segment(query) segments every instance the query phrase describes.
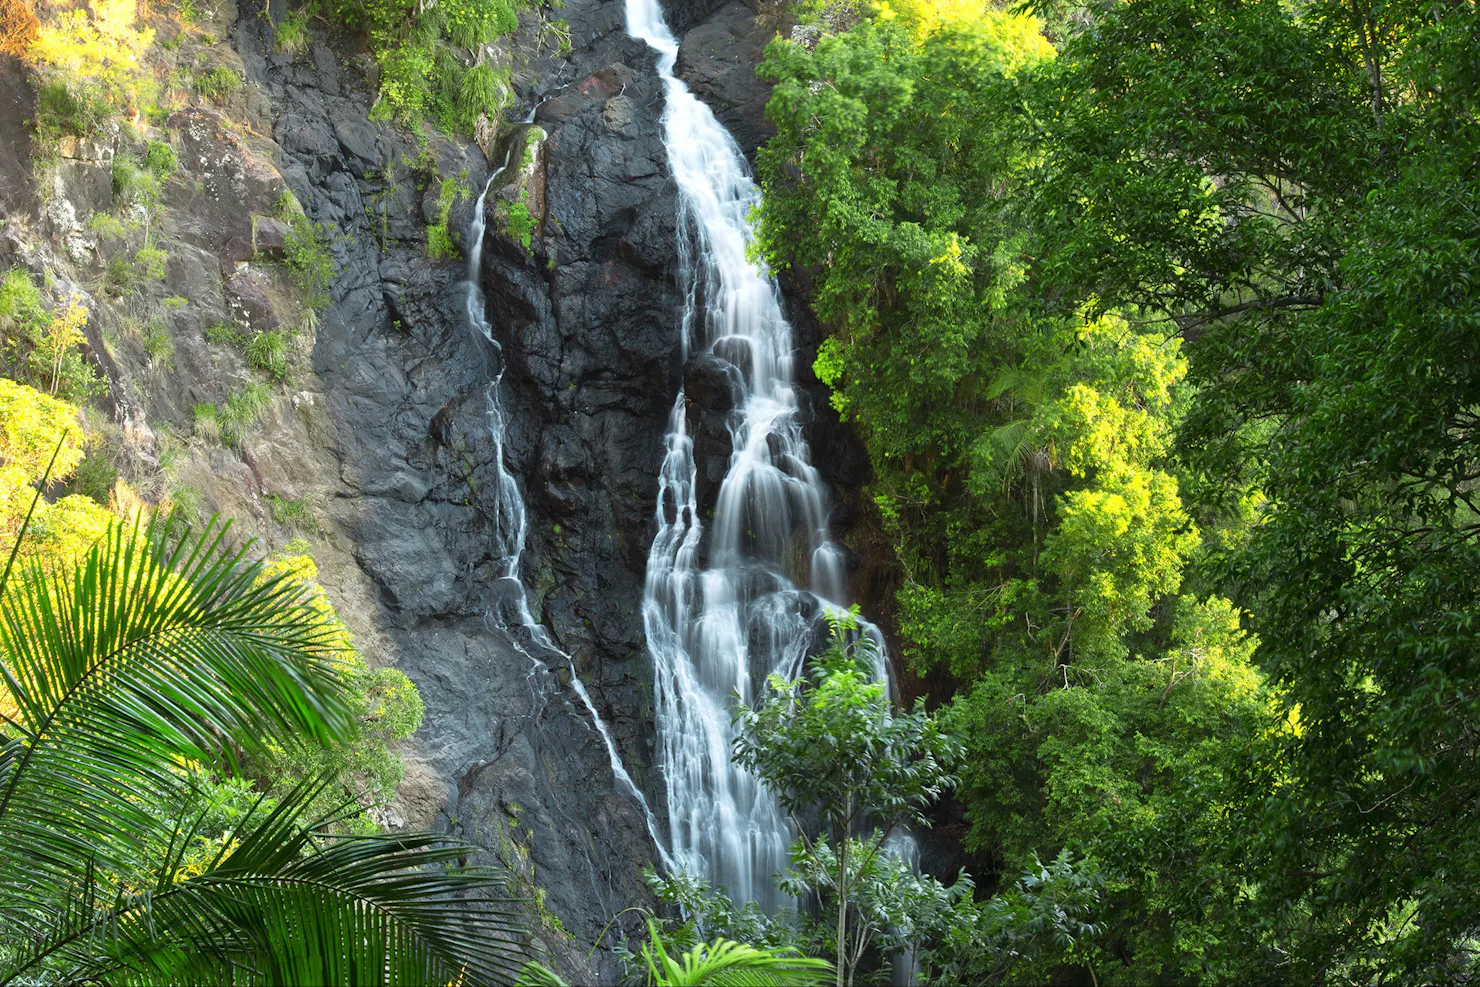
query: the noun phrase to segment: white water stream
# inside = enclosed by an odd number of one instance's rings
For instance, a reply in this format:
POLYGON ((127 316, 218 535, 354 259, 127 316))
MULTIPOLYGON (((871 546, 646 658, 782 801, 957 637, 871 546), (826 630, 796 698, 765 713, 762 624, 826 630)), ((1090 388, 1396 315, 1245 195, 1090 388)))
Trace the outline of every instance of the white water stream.
MULTIPOLYGON (((828 537, 828 501, 802 433, 793 370, 793 341, 775 282, 748 259, 749 215, 761 198, 738 146, 709 109, 673 73, 679 47, 656 0, 626 0, 627 32, 656 49, 665 98, 662 126, 670 169, 679 187, 679 261, 685 296, 683 319, 684 359, 692 348, 704 348, 727 363, 736 404, 728 422, 733 442, 730 467, 718 493, 707 543, 696 500, 694 445, 687 431, 687 397, 681 388, 671 412, 657 506, 658 531, 648 558, 643 617, 654 668, 659 752, 665 776, 672 852, 681 868, 705 876, 739 903, 753 901, 769 912, 790 904, 774 887, 773 876, 785 869, 792 828, 770 792, 731 762, 731 707, 736 701, 753 702, 772 671, 795 678, 814 639, 819 608, 838 609, 846 597, 841 553, 828 537)), ((877 675, 888 682, 881 648, 877 675)))
MULTIPOLYGON (((508 422, 502 405, 501 385, 506 365, 501 347, 488 320, 486 298, 481 283, 481 263, 487 219, 486 199, 496 180, 503 174, 520 142, 512 139, 502 163, 491 175, 476 202, 467 240, 468 276, 466 283, 466 309, 469 325, 495 348, 499 371, 484 391, 493 440, 497 483, 495 493, 495 548, 498 559, 498 583, 500 595, 491 617, 517 650, 532 661, 531 678, 551 670, 538 653, 559 656, 569 667, 572 687, 589 715, 604 746, 619 790, 625 790, 638 802, 644 814, 646 825, 665 867, 671 870, 674 865, 659 835, 657 823, 645 797, 626 770, 610 732, 578 674, 572 657, 557 646, 545 628, 533 618, 519 570, 527 532, 527 512, 518 484, 506 466, 503 448, 508 422), (532 648, 526 646, 520 635, 527 636, 532 648)), ((526 126, 532 124, 538 104, 520 124, 526 126)))

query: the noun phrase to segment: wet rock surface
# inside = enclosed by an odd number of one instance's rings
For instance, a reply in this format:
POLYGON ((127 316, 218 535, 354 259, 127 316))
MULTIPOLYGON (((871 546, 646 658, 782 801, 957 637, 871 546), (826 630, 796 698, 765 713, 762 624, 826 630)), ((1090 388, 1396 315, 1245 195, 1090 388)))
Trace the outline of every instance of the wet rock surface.
MULTIPOLYGON (((333 232, 333 305, 321 316, 313 359, 342 486, 327 509, 376 591, 388 652, 422 690, 428 715, 411 748, 415 791, 396 807, 407 823, 457 832, 503 857, 526 854, 549 911, 584 945, 622 908, 650 901, 639 869, 656 858, 637 800, 616 789, 607 754, 558 657, 498 628, 513 588, 498 583, 496 470, 487 391, 505 359, 506 457, 530 505, 524 572, 531 608, 571 658, 639 781, 649 786, 651 716, 640 612, 641 578, 668 402, 676 386, 673 196, 657 125, 662 100, 647 48, 625 37, 609 3, 574 1, 565 10, 579 46, 568 61, 531 58, 517 68, 526 107, 559 88, 538 122, 549 133, 532 160, 540 228, 528 249, 490 220, 482 274, 488 310, 502 353, 467 326, 463 264, 427 259, 422 205, 403 165, 418 156, 410 136, 365 120, 373 94, 346 65, 358 42, 330 36, 300 58, 272 52, 270 24, 242 17, 235 38, 248 76, 270 100, 279 171, 311 220, 333 232)), ((491 170, 480 151, 432 138, 442 176, 466 173, 468 196, 452 211, 451 229, 468 230, 472 202, 491 170)), ((598 953, 598 976, 614 974, 609 955, 598 953)))
POLYGON ((775 127, 765 119, 764 111, 772 86, 755 75, 755 66, 761 61, 765 46, 779 33, 786 36, 795 20, 788 15, 759 12, 758 1, 729 0, 682 33, 676 72, 702 100, 709 104, 722 124, 728 129, 747 158, 753 161, 756 149, 775 132, 775 127))

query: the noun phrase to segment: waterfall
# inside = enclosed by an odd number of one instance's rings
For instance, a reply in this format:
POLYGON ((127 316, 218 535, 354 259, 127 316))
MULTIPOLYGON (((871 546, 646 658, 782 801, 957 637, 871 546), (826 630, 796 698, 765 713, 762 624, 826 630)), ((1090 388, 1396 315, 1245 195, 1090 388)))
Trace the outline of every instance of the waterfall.
MULTIPOLYGON (((496 474, 494 534, 499 598, 491 617, 513 646, 532 662, 531 679, 539 677, 538 689, 549 679, 549 667, 539 654, 559 656, 569 668, 572 686, 604 745, 616 783, 640 804, 649 833, 666 868, 675 866, 659 836, 657 822, 645 797, 626 770, 614 740, 577 672, 572 656, 557 647, 547 630, 533 618, 519 569, 527 532, 527 511, 517 482, 505 464, 504 447, 507 423, 501 395, 506 362, 487 316, 486 296, 481 284, 481 260, 487 221, 486 200, 497 179, 505 172, 519 143, 511 140, 501 165, 491 173, 475 204, 468 235, 468 276, 465 289, 468 324, 494 347, 499 369, 484 392, 494 445, 494 462, 496 474)), ((526 127, 532 123, 539 104, 519 124, 526 127)))
MULTIPOLYGON (((731 762, 731 703, 754 701, 772 671, 795 678, 815 637, 819 611, 838 609, 846 595, 841 553, 828 537, 828 503, 801 430, 793 371, 793 341, 775 282, 748 259, 749 216, 761 197, 738 146, 712 113, 673 73, 679 44, 665 23, 657 0, 626 0, 627 32, 654 48, 666 99, 661 122, 670 169, 679 187, 679 262, 685 298, 682 328, 684 360, 692 348, 703 348, 727 364, 736 403, 728 421, 734 450, 714 508, 706 558, 701 548, 705 532, 696 501, 694 447, 687 429, 687 398, 681 387, 671 412, 656 509, 657 531, 647 564, 643 618, 654 667, 658 741, 665 778, 672 852, 680 867, 707 878, 738 902, 754 901, 769 912, 790 904, 775 890, 772 878, 787 866, 792 827, 770 792, 731 762)), ((877 675, 888 682, 881 648, 877 675)))

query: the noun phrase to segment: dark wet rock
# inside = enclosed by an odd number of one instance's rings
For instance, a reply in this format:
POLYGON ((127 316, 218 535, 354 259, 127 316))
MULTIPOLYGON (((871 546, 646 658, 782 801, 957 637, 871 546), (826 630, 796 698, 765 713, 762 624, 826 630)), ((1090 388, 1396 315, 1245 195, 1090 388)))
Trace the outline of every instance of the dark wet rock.
MULTIPOLYGON (((651 901, 640 868, 657 858, 638 802, 616 786, 604 746, 569 683, 567 660, 497 626, 514 612, 510 583, 500 580, 497 451, 490 428, 488 386, 500 372, 508 428, 502 455, 530 507, 522 568, 532 609, 571 658, 638 782, 656 798, 662 782, 653 775, 651 688, 639 609, 667 417, 680 378, 674 194, 659 130, 662 96, 650 50, 621 33, 621 3, 571 0, 565 11, 578 47, 568 61, 514 63, 524 105, 569 82, 541 111, 537 122, 547 133, 519 187, 542 221, 528 250, 490 219, 480 275, 499 351, 466 325, 462 264, 433 262, 425 256, 425 206, 436 190, 411 172, 419 148, 411 135, 367 122, 370 84, 354 72, 354 41, 334 37, 295 60, 271 51, 270 26, 261 17, 241 18, 235 40, 248 76, 271 102, 271 138, 280 174, 312 220, 329 230, 336 269, 332 305, 320 315, 313 362, 342 487, 324 509, 375 589, 388 652, 421 689, 428 715, 410 750, 417 794, 404 803, 407 821, 449 829, 504 854, 512 841, 526 847, 547 903, 585 951, 619 910, 651 901)), ((444 177, 466 169, 471 190, 480 190, 491 170, 478 149, 436 140, 432 149, 444 177)), ((618 973, 610 953, 597 952, 595 977, 607 983, 618 973)), ((465 235, 472 210, 463 204, 451 216, 453 231, 465 235)), ((258 248, 272 208, 257 208, 258 248)))
POLYGON ((691 358, 684 369, 683 380, 686 393, 692 402, 707 409, 722 412, 727 411, 734 406, 735 397, 743 384, 734 365, 708 352, 702 352, 691 358))
POLYGON ((665 20, 673 33, 680 38, 693 27, 709 18, 725 5, 726 0, 660 0, 665 20))
POLYGON ((37 206, 33 182, 33 171, 30 153, 31 132, 27 122, 35 118, 36 96, 26 81, 21 61, 10 55, 0 55, 0 210, 9 215, 29 215, 37 206))
POLYGON ((755 75, 755 67, 761 59, 765 47, 780 30, 784 35, 790 28, 790 20, 757 15, 756 10, 739 0, 730 0, 684 33, 675 70, 698 96, 711 106, 720 122, 726 126, 747 157, 753 159, 756 149, 775 132, 775 127, 765 119, 764 112, 772 87, 755 75))

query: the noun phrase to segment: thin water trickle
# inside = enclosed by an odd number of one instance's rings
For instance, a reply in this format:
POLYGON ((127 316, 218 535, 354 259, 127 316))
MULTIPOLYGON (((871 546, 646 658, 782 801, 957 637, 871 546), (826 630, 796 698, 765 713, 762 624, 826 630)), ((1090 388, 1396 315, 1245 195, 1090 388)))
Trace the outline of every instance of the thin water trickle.
MULTIPOLYGON (((816 635, 819 613, 841 609, 846 595, 841 553, 828 537, 828 500, 803 436, 793 375, 793 341, 775 281, 748 259, 749 216, 761 197, 738 146, 709 110, 673 72, 679 48, 656 0, 626 0, 627 32, 654 48, 666 98, 662 125, 669 166, 679 188, 679 261, 685 296, 682 330, 685 360, 691 348, 704 348, 733 367, 735 409, 729 420, 733 452, 714 507, 706 566, 699 565, 705 532, 696 501, 694 444, 687 431, 687 396, 681 388, 670 415, 656 511, 657 533, 648 558, 643 617, 654 666, 659 752, 665 775, 672 852, 680 867, 707 878, 738 902, 753 901, 771 913, 792 903, 775 889, 772 877, 785 869, 792 827, 771 793, 731 761, 731 704, 754 701, 770 673, 797 676, 816 635)), ((888 682, 882 646, 876 674, 888 682)), ((883 645, 874 627, 864 631, 883 645)))
MULTIPOLYGON (((468 273, 466 284, 466 309, 469 325, 494 347, 499 369, 484 391, 494 446, 495 484, 495 553, 497 557, 497 582, 500 590, 491 619, 519 652, 531 661, 531 687, 538 691, 551 687, 550 667, 541 655, 560 657, 569 668, 572 686, 589 716, 608 756, 616 783, 638 802, 644 814, 646 826, 665 868, 673 869, 673 863, 660 836, 657 823, 645 797, 626 770, 614 740, 577 672, 572 656, 556 646, 547 629, 533 618, 519 569, 527 533, 527 511, 517 482, 506 466, 504 450, 508 421, 502 402, 502 383, 506 366, 501 346, 488 319, 486 297, 481 280, 481 263, 487 219, 486 199, 496 180, 507 169, 519 141, 511 141, 501 164, 490 176, 475 204, 467 241, 468 273)), ((538 103, 521 122, 521 126, 532 125, 538 103)))

